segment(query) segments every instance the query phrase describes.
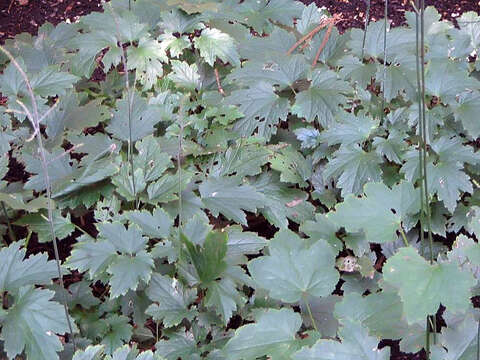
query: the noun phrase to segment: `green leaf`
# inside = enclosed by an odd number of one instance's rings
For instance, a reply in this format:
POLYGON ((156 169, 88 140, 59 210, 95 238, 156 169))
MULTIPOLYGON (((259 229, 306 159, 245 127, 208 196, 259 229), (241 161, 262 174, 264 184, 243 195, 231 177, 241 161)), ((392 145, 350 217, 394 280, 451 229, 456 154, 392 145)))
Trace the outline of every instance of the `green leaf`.
POLYGON ((171 62, 172 68, 172 72, 168 76, 169 79, 175 83, 178 87, 187 89, 188 90, 201 89, 201 83, 200 74, 198 73, 198 69, 197 64, 190 65, 184 61, 172 60, 171 62))
POLYGON ((329 243, 338 253, 343 249, 343 244, 337 237, 336 233, 340 230, 340 227, 334 223, 331 219, 324 214, 315 214, 315 221, 307 221, 301 225, 299 230, 304 233, 313 240, 323 239, 329 243))
POLYGON ((447 328, 442 329, 442 333, 439 338, 439 343, 445 347, 448 351, 448 352, 443 359, 448 360, 462 360, 475 359, 477 355, 478 343, 477 345, 478 340, 477 336, 478 332, 478 321, 475 317, 473 311, 470 311, 465 315, 455 317, 447 312, 446 316, 447 328))
POLYGON ((161 62, 167 62, 168 58, 165 53, 164 47, 157 41, 146 37, 142 37, 137 46, 129 46, 127 49, 128 69, 131 70, 136 69, 137 79, 144 85, 144 89, 148 90, 156 83, 157 79, 163 75, 163 67, 161 62))
POLYGON ((270 20, 278 22, 285 25, 292 25, 292 19, 301 17, 302 6, 300 3, 287 0, 279 0, 274 4, 267 1, 259 1, 261 2, 252 1, 244 2, 239 6, 235 5, 234 9, 234 13, 238 20, 252 27, 257 32, 261 34, 262 33, 269 30, 272 26, 270 20))
POLYGON ((31 286, 21 287, 15 299, 14 305, 7 310, 7 314, 2 321, 2 332, 0 337, 4 342, 5 349, 9 358, 13 358, 24 350, 29 359, 50 360, 59 358, 56 352, 62 350, 62 345, 56 334, 63 334, 68 331, 68 327, 62 305, 49 300, 53 297, 54 292, 46 290, 36 289, 31 286))
POLYGON ((115 256, 116 248, 112 243, 106 240, 95 241, 85 236, 78 239, 78 241, 74 246, 68 259, 65 265, 71 269, 76 269, 81 272, 88 271, 91 278, 93 278, 97 273, 104 272, 115 256))
POLYGON ((280 85, 281 88, 289 87, 293 87, 295 82, 305 77, 308 68, 305 59, 302 55, 294 55, 292 56, 284 57, 267 62, 255 60, 246 62, 242 67, 236 68, 227 78, 228 81, 237 83, 238 82, 245 85, 254 86, 259 82, 269 83, 271 85, 280 85))
POLYGON ((235 47, 234 40, 228 34, 224 33, 217 29, 213 28, 207 28, 202 31, 200 36, 195 38, 194 41, 195 46, 199 49, 201 55, 209 65, 213 67, 217 57, 225 63, 230 63, 236 66, 240 65, 239 55, 235 47))
POLYGON ((475 90, 480 89, 480 82, 472 77, 468 77, 468 72, 463 69, 456 63, 450 60, 442 59, 440 60, 432 61, 428 67, 425 76, 426 93, 432 95, 439 97, 444 103, 451 104, 455 103, 456 96, 462 93, 467 89, 475 90))
POLYGON ((214 307, 216 313, 220 315, 224 321, 224 325, 227 325, 233 313, 237 308, 237 303, 241 304, 242 297, 236 288, 234 282, 229 279, 225 278, 218 281, 211 282, 208 286, 207 293, 205 299, 205 306, 214 307))
POLYGON ((313 326, 308 311, 306 304, 308 302, 314 319, 319 331, 323 337, 335 338, 338 330, 339 323, 337 319, 334 315, 334 309, 336 304, 341 300, 341 296, 335 295, 330 295, 326 297, 307 297, 304 301, 300 302, 300 306, 304 323, 308 326, 313 326))
POLYGON ((397 288, 404 305, 404 312, 409 324, 420 321, 428 316, 436 313, 441 303, 451 312, 458 312, 467 310, 470 303, 471 289, 476 283, 471 273, 461 270, 457 264, 450 262, 430 264, 413 248, 402 248, 392 257, 388 259, 384 266, 383 271, 385 282, 397 288), (447 289, 444 284, 450 284, 447 289))
MULTIPOLYGON (((38 240, 40 243, 44 243, 52 241, 52 237, 51 233, 50 224, 48 220, 46 212, 44 211, 34 214, 28 214, 15 222, 16 225, 24 225, 28 226, 30 230, 38 235, 38 240)), ((55 234, 57 239, 61 240, 72 234, 75 228, 70 219, 70 212, 64 218, 59 210, 53 212, 53 221, 55 234)))
POLYGON ((245 325, 236 330, 234 335, 223 348, 223 352, 227 360, 253 360, 276 351, 280 348, 286 350, 295 342, 295 334, 300 328, 302 322, 299 314, 285 308, 280 310, 270 309, 258 313, 256 323, 245 325))
POLYGON ((150 202, 155 204, 159 202, 163 203, 173 201, 178 199, 178 195, 179 191, 184 191, 187 186, 190 182, 192 178, 192 174, 188 172, 182 171, 180 180, 178 174, 174 174, 166 173, 162 176, 156 181, 150 184, 147 189, 148 197, 150 202))
POLYGON ((228 235, 226 233, 216 232, 210 232, 207 236, 203 245, 203 247, 196 245, 184 236, 182 236, 182 240, 185 245, 185 253, 187 258, 193 265, 198 276, 199 281, 206 285, 215 280, 226 270, 227 266, 225 259, 227 248, 228 235))
POLYGON ((276 126, 280 121, 286 120, 288 113, 289 106, 288 99, 279 96, 274 92, 274 88, 269 84, 265 82, 259 82, 247 89, 236 90, 232 92, 230 96, 226 98, 227 104, 238 105, 240 112, 244 114, 244 118, 237 121, 234 129, 244 136, 250 136, 258 127, 258 135, 268 140, 277 131, 276 126))
POLYGON ((369 182, 376 182, 381 181, 382 172, 379 166, 383 161, 375 152, 366 152, 358 145, 352 146, 341 146, 340 149, 333 153, 332 158, 327 164, 323 175, 325 180, 333 178, 337 179, 337 186, 342 189, 343 198, 349 194, 355 194, 357 195, 361 193, 365 184, 369 182))
POLYGON ((251 146, 239 146, 235 148, 229 147, 225 153, 219 155, 218 164, 209 172, 214 176, 218 177, 230 175, 234 173, 238 177, 251 176, 256 175, 262 172, 262 166, 266 164, 269 160, 271 153, 264 147, 253 145, 251 146))
POLYGON ((132 96, 131 105, 131 111, 129 111, 129 100, 126 92, 123 99, 117 101, 117 109, 114 113, 112 118, 109 124, 106 128, 107 131, 117 138, 124 141, 137 141, 154 132, 154 125, 160 121, 160 116, 158 116, 155 106, 151 105, 147 107, 147 102, 145 98, 141 97, 138 92, 134 92, 132 96))
POLYGON ((59 66, 50 66, 45 68, 44 68, 38 73, 31 77, 30 81, 33 89, 34 93, 40 96, 47 97, 61 95, 65 95, 67 89, 71 89, 74 83, 80 79, 76 76, 72 75, 71 74, 59 71, 59 66))
POLYGON ((378 124, 373 118, 361 115, 357 116, 345 112, 341 112, 338 117, 337 121, 333 122, 329 128, 321 133, 319 140, 326 142, 330 145, 343 144, 344 146, 356 144, 361 144, 368 139, 371 133, 377 128, 378 124))
POLYGON ((304 119, 308 122, 313 122, 316 118, 320 122, 322 126, 326 127, 332 123, 335 115, 340 109, 339 105, 346 103, 345 93, 352 91, 347 82, 340 80, 337 74, 331 70, 324 69, 320 70, 315 70, 312 75, 310 87, 306 90, 301 92, 296 95, 295 103, 292 107, 292 113, 304 119))
POLYGON ((103 346, 97 345, 94 346, 90 345, 84 350, 77 350, 74 355, 72 360, 100 360, 100 357, 103 353, 103 346))
POLYGON ((256 283, 262 288, 268 290, 271 297, 275 299, 290 303, 296 302, 308 295, 315 296, 327 296, 334 290, 340 276, 334 267, 336 254, 332 247, 324 240, 318 240, 310 246, 308 242, 289 230, 280 230, 269 244, 269 256, 265 256, 254 259, 248 265, 249 272, 256 283))
POLYGON ((268 221, 277 227, 286 229, 290 220, 300 224, 307 220, 312 218, 315 210, 314 206, 309 202, 307 193, 298 189, 285 187, 280 181, 280 177, 274 173, 263 173, 256 180, 249 183, 259 193, 264 195, 264 200, 263 207, 259 209, 259 213, 263 214, 268 221))
POLYGON ((304 348, 293 355, 293 360, 305 360, 309 359, 322 360, 349 360, 353 359, 364 360, 386 360, 390 358, 390 350, 387 348, 380 350, 377 347, 379 340, 374 337, 368 336, 366 329, 356 322, 346 321, 340 330, 339 335, 342 342, 331 340, 318 340, 312 348, 304 348))
POLYGON ((101 223, 97 225, 99 232, 99 237, 107 240, 120 252, 132 255, 143 250, 147 243, 148 239, 142 236, 140 229, 136 226, 130 226, 127 230, 124 225, 118 222, 114 222, 112 223, 101 223))
POLYGON ((364 296, 358 293, 350 293, 344 296, 341 302, 336 305, 335 310, 335 316, 342 322, 350 320, 360 322, 368 329, 370 334, 383 338, 395 339, 406 338, 411 331, 407 323, 403 314, 403 304, 399 296, 396 291, 390 289, 364 296))
POLYGON ((134 144, 138 152, 138 155, 134 157, 134 167, 143 169, 145 182, 155 181, 169 168, 173 167, 170 156, 167 153, 159 151, 160 145, 154 136, 148 136, 134 144))
POLYGON ((289 147, 285 148, 274 154, 271 160, 270 159, 272 169, 279 171, 281 173, 280 177, 280 181, 294 184, 298 184, 302 187, 306 187, 308 185, 306 181, 312 176, 312 166, 310 161, 306 160, 301 153, 296 150, 290 145, 289 147))
POLYGON ((264 196, 255 190, 251 185, 239 184, 239 179, 222 177, 224 178, 210 178, 205 181, 198 187, 201 195, 202 201, 215 217, 221 214, 228 218, 245 225, 247 224, 245 214, 243 210, 254 212, 259 208, 263 206, 264 200, 264 196))
POLYGON ((133 257, 129 255, 117 255, 114 261, 110 265, 107 270, 110 275, 111 273, 110 286, 111 284, 110 293, 110 297, 115 298, 126 294, 128 290, 136 290, 140 281, 147 283, 149 282, 154 262, 150 255, 145 251, 141 251, 136 253, 133 257))
POLYGON ((350 80, 357 84, 361 89, 365 89, 375 76, 376 69, 376 65, 372 63, 364 63, 360 61, 360 59, 352 55, 347 55, 339 60, 338 64, 343 67, 339 70, 339 75, 346 80, 350 80))
POLYGON ((132 335, 132 327, 129 323, 129 318, 125 316, 113 314, 109 316, 105 319, 108 329, 101 342, 105 345, 105 351, 107 354, 111 354, 118 348, 124 344, 124 343, 129 341, 132 335))
POLYGON ((242 255, 251 254, 255 254, 265 247, 267 243, 265 239, 257 235, 256 233, 243 231, 240 226, 236 225, 237 226, 231 226, 226 229, 228 235, 227 250, 227 262, 232 263, 243 262, 242 255))
POLYGON ((48 254, 40 254, 32 255, 25 259, 26 249, 21 247, 22 242, 15 242, 6 247, 0 249, 0 292, 8 291, 13 292, 22 287, 28 285, 41 285, 50 283, 51 279, 58 276, 56 265, 54 260, 48 261, 48 254))
POLYGON ((444 161, 436 164, 428 163, 427 166, 428 182, 429 192, 437 194, 438 198, 444 202, 446 208, 452 213, 457 206, 457 202, 460 198, 461 192, 473 193, 473 187, 470 181, 470 177, 462 171, 463 165, 455 161, 444 161))
POLYGON ((200 357, 198 353, 198 347, 195 341, 191 332, 186 333, 183 328, 177 332, 172 334, 168 334, 168 340, 162 340, 158 341, 155 345, 156 351, 168 360, 176 360, 186 358, 184 359, 200 360, 200 357))
POLYGON ((156 303, 150 305, 146 311, 148 315, 152 316, 155 321, 163 321, 164 327, 171 327, 180 324, 184 318, 191 320, 193 316, 193 311, 188 309, 189 304, 194 300, 195 295, 195 291, 184 288, 181 283, 176 280, 160 274, 154 273, 146 291, 147 296, 156 303))
POLYGON ((390 189, 382 183, 368 183, 365 187, 365 195, 362 199, 351 195, 346 197, 345 201, 337 206, 334 212, 330 212, 327 216, 332 222, 338 226, 343 226, 347 231, 352 232, 364 231, 368 241, 374 243, 383 243, 397 240, 397 232, 401 227, 403 222, 408 215, 416 214, 419 210, 420 204, 420 195, 418 189, 414 189, 412 184, 407 182, 403 182, 390 189))
POLYGON ((173 224, 173 219, 171 219, 167 213, 160 208, 156 208, 152 214, 146 210, 142 210, 130 211, 126 213, 126 217, 133 223, 137 225, 141 230, 144 235, 155 238, 167 238, 170 233, 171 228, 173 224))
POLYGON ((469 92, 461 94, 458 98, 458 102, 452 103, 452 107, 454 112, 455 120, 460 121, 467 132, 472 138, 476 138, 480 137, 480 124, 477 116, 480 111, 480 95, 474 92, 469 92))

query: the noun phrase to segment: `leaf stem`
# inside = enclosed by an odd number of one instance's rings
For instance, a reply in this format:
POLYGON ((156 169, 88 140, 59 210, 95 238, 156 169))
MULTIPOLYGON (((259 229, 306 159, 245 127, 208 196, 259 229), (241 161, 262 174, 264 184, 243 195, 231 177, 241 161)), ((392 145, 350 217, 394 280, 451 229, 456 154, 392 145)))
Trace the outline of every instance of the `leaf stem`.
MULTIPOLYGON (((11 242, 15 242, 16 240, 16 238, 12 228, 10 219, 4 202, 2 200, 1 203, 2 209, 6 218, 8 230, 9 238, 11 242)), ((6 245, 8 245, 7 243, 6 245)))
POLYGON ((401 225, 399 227, 399 231, 402 237, 403 241, 405 245, 406 246, 408 247, 409 245, 408 240, 404 231, 401 225))
POLYGON ((384 39, 383 48, 383 80, 382 78, 383 85, 382 100, 381 117, 380 121, 383 122, 384 117, 385 113, 386 100, 385 95, 386 73, 387 63, 387 38, 388 16, 388 0, 385 0, 384 13, 384 36, 383 41, 384 39))
MULTIPOLYGON (((56 235, 53 220, 53 216, 54 204, 51 195, 51 185, 46 156, 46 151, 43 145, 42 136, 40 130, 40 120, 41 116, 39 115, 38 106, 30 81, 27 75, 20 65, 9 51, 0 45, 0 49, 9 59, 20 74, 26 85, 29 96, 31 100, 31 104, 33 109, 33 113, 26 107, 24 103, 19 100, 17 102, 25 112, 34 130, 38 144, 38 149, 40 157, 42 170, 44 174, 44 179, 48 203, 47 207, 48 213, 48 220, 54 251, 55 260, 61 289, 65 290, 61 268, 56 235)), ((72 342, 74 353, 76 349, 76 344, 72 326, 69 315, 67 301, 64 290, 62 293, 62 299, 65 316, 72 342)))
MULTIPOLYGON (((118 43, 121 48, 121 57, 124 68, 125 78, 125 88, 127 93, 128 109, 128 130, 129 134, 127 156, 127 160, 129 161, 132 180, 132 184, 134 199, 134 204, 136 210, 138 207, 138 203, 135 180, 134 169, 133 149, 132 138, 132 113, 134 93, 131 90, 129 79, 128 62, 126 49, 124 45, 121 40, 120 28, 117 15, 114 10, 110 2, 108 3, 110 7, 115 25, 118 39, 118 43)), ((131 5, 129 0, 129 11, 131 5)))
POLYGON ((479 319, 477 330, 477 360, 480 360, 480 321, 479 319))
POLYGON ((362 63, 364 57, 366 40, 367 32, 370 19, 371 0, 366 0, 367 4, 366 14, 365 21, 363 38, 362 43, 362 50, 361 57, 362 63))
POLYGON ((306 304, 307 311, 309 315, 310 320, 315 330, 315 331, 319 332, 319 331, 312 313, 311 308, 306 296, 303 296, 305 304, 306 304))

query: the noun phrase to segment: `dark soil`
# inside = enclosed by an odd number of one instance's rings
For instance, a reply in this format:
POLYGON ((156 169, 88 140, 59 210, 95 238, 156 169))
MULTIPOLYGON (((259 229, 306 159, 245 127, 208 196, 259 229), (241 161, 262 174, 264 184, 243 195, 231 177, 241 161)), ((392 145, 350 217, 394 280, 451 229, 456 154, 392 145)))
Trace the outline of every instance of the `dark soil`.
MULTIPOLYGON (((25 32, 36 34, 40 26, 46 22, 57 24, 68 19, 73 22, 80 16, 96 11, 100 11, 100 0, 0 0, 0 44, 19 33, 25 32)), ((363 28, 366 12, 366 0, 314 0, 318 6, 324 6, 333 14, 342 14, 344 20, 337 25, 340 31, 353 27, 363 28)), ((434 5, 444 19, 452 20, 456 25, 456 19, 463 13, 469 11, 475 11, 480 13, 480 0, 424 0, 427 6, 434 5)), ((388 13, 393 26, 405 24, 404 12, 413 10, 409 0, 389 0, 388 13)), ((245 230, 257 232, 261 235, 268 238, 272 237, 276 229, 272 226, 262 217, 248 215, 248 226, 245 230)), ((379 346, 391 346, 392 360, 426 360, 425 351, 417 354, 406 354, 399 352, 398 341, 383 340, 379 346)), ((25 181, 25 173, 22 165, 17 163, 11 163, 7 179, 11 181, 25 181)), ((385 0, 371 0, 371 21, 383 18, 385 0)), ((29 248, 29 252, 47 251, 52 258, 50 244, 39 244, 33 236, 29 248)), ((68 254, 76 236, 72 236, 60 243, 60 251, 64 257, 68 254)), ((306 4, 312 3, 312 0, 300 0, 306 4)), ((87 227, 93 227, 93 220, 87 216, 91 222, 87 227)), ((6 100, 0 96, 0 106, 6 100)), ((69 283, 78 279, 65 279, 69 283)), ((83 221, 79 221, 81 225, 85 225, 83 221)), ((478 299, 474 299, 478 303, 478 299)))
MULTIPOLYGON (((314 2, 320 7, 325 6, 331 14, 342 14, 344 20, 337 25, 340 31, 353 27, 362 28, 364 27, 367 0, 301 0, 305 5, 314 2)), ((449 20, 456 24, 456 18, 460 16, 463 12, 474 11, 480 13, 480 1, 476 0, 425 0, 425 6, 435 6, 443 19, 449 20)), ((413 10, 409 0, 388 0, 388 16, 391 21, 393 26, 398 26, 405 23, 404 12, 413 10)), ((374 21, 384 17, 384 10, 385 0, 371 0, 370 19, 374 21)))

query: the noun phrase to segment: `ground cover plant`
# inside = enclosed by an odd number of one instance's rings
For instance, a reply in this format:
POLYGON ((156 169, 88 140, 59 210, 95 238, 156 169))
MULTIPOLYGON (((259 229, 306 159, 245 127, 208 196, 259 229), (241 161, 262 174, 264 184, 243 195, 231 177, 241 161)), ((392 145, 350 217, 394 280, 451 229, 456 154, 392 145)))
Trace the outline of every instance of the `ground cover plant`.
POLYGON ((21 34, 0 48, 0 91, 7 99, 0 116, 0 193, 3 242, 0 249, 0 348, 7 359, 205 359, 390 359, 390 348, 434 359, 479 359, 480 324, 476 306, 480 260, 479 142, 480 133, 477 49, 480 44, 480 17, 470 12, 458 19, 458 28, 441 20, 435 9, 418 2, 415 12, 406 13, 407 26, 390 29, 387 21, 370 22, 365 31, 353 28, 340 35, 335 26, 342 18, 294 1, 194 1, 114 0, 104 5, 104 12, 87 15, 74 24, 44 25, 36 36, 21 34))

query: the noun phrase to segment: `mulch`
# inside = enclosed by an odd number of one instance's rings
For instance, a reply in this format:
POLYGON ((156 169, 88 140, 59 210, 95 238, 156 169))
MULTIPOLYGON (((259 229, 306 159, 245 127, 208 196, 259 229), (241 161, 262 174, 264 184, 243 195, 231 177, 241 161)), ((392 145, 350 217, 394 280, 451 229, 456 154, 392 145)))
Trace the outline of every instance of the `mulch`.
MULTIPOLYGON (((79 17, 94 11, 101 11, 100 0, 0 0, 0 44, 4 42, 7 38, 11 38, 20 33, 25 32, 36 34, 40 26, 47 21, 55 25, 66 20, 73 22, 79 17)), ((320 7, 324 6, 333 14, 342 14, 344 20, 337 25, 341 32, 352 27, 363 28, 366 14, 366 0, 300 0, 306 4, 315 3, 320 7)), ((424 0, 427 6, 432 5, 436 7, 443 19, 451 20, 456 25, 456 20, 463 12, 472 11, 480 12, 480 0, 424 0)), ((404 12, 413 10, 409 0, 389 0, 388 13, 393 26, 398 26, 405 23, 404 12)), ((425 353, 409 354, 401 353, 398 348, 398 342, 382 341, 381 346, 391 346, 392 360, 422 360, 426 358, 425 353)), ((383 18, 385 2, 384 0, 371 0, 371 21, 383 18)), ((257 224, 253 223, 251 231, 266 229, 265 224, 257 224)), ((3 100, 0 93, 0 102, 3 100)))

